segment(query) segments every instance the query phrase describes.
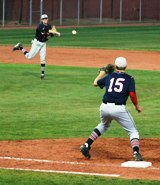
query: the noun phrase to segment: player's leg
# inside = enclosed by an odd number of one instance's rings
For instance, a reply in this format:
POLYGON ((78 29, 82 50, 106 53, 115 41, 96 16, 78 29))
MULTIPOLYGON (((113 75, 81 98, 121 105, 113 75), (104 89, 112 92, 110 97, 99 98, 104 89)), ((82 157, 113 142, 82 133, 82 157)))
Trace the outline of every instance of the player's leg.
POLYGON ((38 53, 41 47, 41 45, 35 38, 32 42, 32 44, 31 48, 29 52, 25 49, 24 48, 22 44, 20 43, 18 43, 14 46, 13 51, 20 50, 21 50, 23 54, 24 54, 26 58, 30 60, 31 59, 38 53))
POLYGON ((126 130, 130 137, 130 140, 131 146, 133 150, 135 160, 137 160, 142 161, 143 159, 140 154, 139 151, 139 144, 140 146, 139 137, 139 133, 137 129, 133 119, 129 112, 126 110, 125 106, 122 106, 121 112, 117 112, 113 113, 114 115, 115 120, 126 130))
POLYGON ((41 47, 42 44, 38 41, 35 39, 32 41, 32 45, 31 48, 29 52, 27 51, 23 48, 22 51, 25 56, 28 60, 32 59, 39 51, 41 47))
POLYGON ((13 51, 20 50, 24 49, 23 48, 22 43, 18 42, 20 43, 18 43, 13 47, 13 51))
POLYGON ((92 132, 91 134, 83 145, 81 145, 80 150, 82 153, 86 158, 90 158, 91 157, 90 152, 90 150, 91 146, 96 139, 102 135, 105 131, 109 129, 110 125, 110 124, 112 120, 109 115, 107 105, 102 103, 100 107, 100 119, 101 121, 92 132))
POLYGON ((90 149, 92 144, 97 138, 101 136, 101 134, 97 128, 95 128, 92 132, 91 134, 83 145, 80 146, 80 150, 82 153, 86 158, 90 158, 91 157, 90 153, 90 149))
POLYGON ((40 58, 41 72, 41 79, 44 79, 45 75, 45 71, 46 61, 46 43, 43 43, 45 44, 41 47, 40 51, 39 55, 40 53, 40 58))

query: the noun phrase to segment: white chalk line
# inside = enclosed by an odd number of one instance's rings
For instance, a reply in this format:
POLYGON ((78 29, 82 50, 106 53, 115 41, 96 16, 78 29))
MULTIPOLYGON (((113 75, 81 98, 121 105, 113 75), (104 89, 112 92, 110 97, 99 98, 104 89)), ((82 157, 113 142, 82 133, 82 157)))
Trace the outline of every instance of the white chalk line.
MULTIPOLYGON (((7 160, 25 161, 37 162, 42 163, 60 164, 76 165, 85 165, 92 166, 107 167, 123 168, 127 168, 126 167, 122 167, 119 165, 108 164, 92 163, 77 162, 69 161, 62 161, 46 160, 38 159, 24 158, 20 158, 5 156, 0 156, 0 159, 7 160)), ((160 168, 156 167, 151 167, 147 168, 144 169, 148 170, 160 170, 160 168)))
POLYGON ((38 172, 49 173, 55 173, 66 174, 81 175, 96 176, 111 177, 120 177, 120 175, 118 174, 108 174, 92 173, 82 172, 66 171, 50 170, 45 170, 35 169, 31 169, 15 168, 10 168, 0 167, 0 169, 11 170, 26 171, 38 172))
POLYGON ((46 160, 39 159, 23 158, 9 157, 3 156, 5 157, 0 157, 0 159, 9 160, 24 161, 29 161, 34 162, 45 163, 60 164, 79 165, 88 165, 93 166, 108 167, 121 167, 117 165, 112 165, 106 164, 108 165, 104 164, 90 163, 78 162, 66 161, 62 161, 46 160))

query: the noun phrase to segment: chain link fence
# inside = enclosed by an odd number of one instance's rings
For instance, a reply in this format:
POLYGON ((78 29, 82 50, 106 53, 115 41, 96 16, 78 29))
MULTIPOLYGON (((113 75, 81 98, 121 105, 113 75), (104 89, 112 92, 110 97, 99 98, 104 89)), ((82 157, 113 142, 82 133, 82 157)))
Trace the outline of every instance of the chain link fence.
POLYGON ((96 24, 101 24, 124 23, 137 23, 146 22, 151 23, 160 22, 160 0, 0 0, 0 26, 31 26, 36 24, 40 21, 40 17, 42 13, 48 14, 51 23, 58 25, 73 25, 96 24))

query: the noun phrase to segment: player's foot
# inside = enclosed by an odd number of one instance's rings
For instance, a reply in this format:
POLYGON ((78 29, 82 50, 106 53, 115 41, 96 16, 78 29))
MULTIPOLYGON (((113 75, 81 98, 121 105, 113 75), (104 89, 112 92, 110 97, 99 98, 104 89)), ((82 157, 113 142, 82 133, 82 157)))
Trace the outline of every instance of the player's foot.
POLYGON ((140 153, 136 152, 135 151, 133 156, 135 161, 144 161, 140 153))
POLYGON ((41 76, 42 81, 45 77, 45 74, 42 73, 41 76))
POLYGON ((80 146, 80 151, 85 157, 89 159, 91 157, 90 152, 90 147, 88 147, 84 144, 80 146))
POLYGON ((21 43, 18 43, 13 47, 13 51, 20 50, 23 48, 22 44, 21 43))

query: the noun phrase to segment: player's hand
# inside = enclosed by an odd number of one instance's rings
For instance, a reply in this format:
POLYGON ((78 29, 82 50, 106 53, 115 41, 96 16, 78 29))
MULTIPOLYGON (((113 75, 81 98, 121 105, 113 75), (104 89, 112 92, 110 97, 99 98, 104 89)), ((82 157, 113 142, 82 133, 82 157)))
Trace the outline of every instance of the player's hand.
POLYGON ((59 36, 61 36, 61 33, 59 32, 55 33, 59 36))
POLYGON ((61 33, 57 31, 56 27, 54 26, 51 27, 53 28, 49 30, 49 33, 56 35, 61 36, 61 33))
POLYGON ((100 71, 100 72, 96 78, 95 79, 93 83, 94 86, 98 86, 97 81, 104 77, 106 75, 105 71, 100 71))
POLYGON ((142 112, 142 108, 138 105, 135 106, 136 109, 139 113, 142 112))
POLYGON ((102 77, 106 75, 106 72, 102 70, 100 70, 99 75, 102 77))
POLYGON ((108 64, 108 65, 99 69, 99 71, 103 71, 107 74, 111 74, 115 69, 115 66, 112 64, 108 64))

